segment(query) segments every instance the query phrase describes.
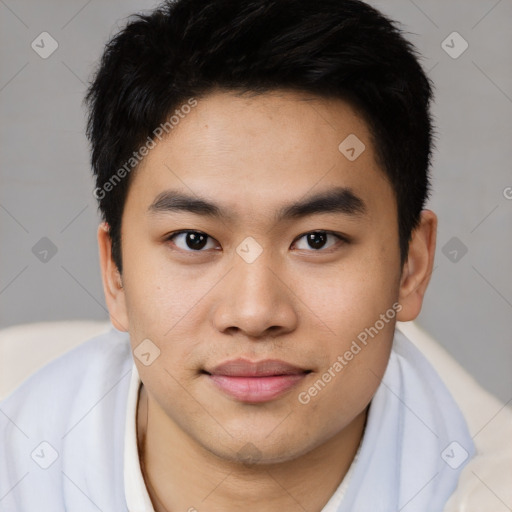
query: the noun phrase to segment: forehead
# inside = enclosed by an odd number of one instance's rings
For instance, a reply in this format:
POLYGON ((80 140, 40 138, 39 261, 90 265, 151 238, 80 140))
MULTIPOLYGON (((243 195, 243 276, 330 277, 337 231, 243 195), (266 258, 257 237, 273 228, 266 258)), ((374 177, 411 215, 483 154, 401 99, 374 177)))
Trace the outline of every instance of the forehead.
POLYGON ((296 199, 338 187, 348 188, 363 199, 370 215, 382 208, 394 210, 394 195, 382 169, 378 166, 369 129, 363 118, 347 103, 338 99, 326 99, 291 91, 283 91, 260 94, 236 94, 232 92, 218 91, 197 99, 197 105, 180 116, 169 135, 158 142, 141 163, 133 178, 126 203, 136 201, 139 207, 147 209, 159 194, 170 188, 203 198, 214 198, 236 216, 246 215, 252 219, 263 215, 275 216, 275 210, 296 199))

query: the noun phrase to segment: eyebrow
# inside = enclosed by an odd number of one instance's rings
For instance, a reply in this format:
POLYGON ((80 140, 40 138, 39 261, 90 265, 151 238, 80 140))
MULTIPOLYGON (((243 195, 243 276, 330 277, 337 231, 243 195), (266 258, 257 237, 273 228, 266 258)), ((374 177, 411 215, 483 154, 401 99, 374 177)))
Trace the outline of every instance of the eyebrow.
MULTIPOLYGON (((275 218, 276 222, 302 218, 313 214, 330 213, 340 213, 354 218, 366 216, 368 209, 363 199, 356 195, 349 187, 336 187, 330 190, 322 192, 283 206, 276 213, 275 218)), ((176 190, 168 190, 159 194, 148 208, 149 213, 154 214, 177 212, 186 212, 214 218, 232 219, 233 215, 215 203, 200 197, 186 194, 176 190)))

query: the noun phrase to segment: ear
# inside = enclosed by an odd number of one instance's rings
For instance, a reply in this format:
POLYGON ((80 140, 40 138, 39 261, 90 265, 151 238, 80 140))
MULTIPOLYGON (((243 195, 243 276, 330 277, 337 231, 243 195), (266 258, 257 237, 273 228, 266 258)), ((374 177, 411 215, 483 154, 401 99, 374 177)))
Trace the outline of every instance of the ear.
POLYGON ((109 225, 104 222, 99 225, 97 234, 103 286, 106 303, 110 314, 110 320, 116 329, 128 332, 128 317, 126 309, 125 293, 122 282, 121 275, 117 267, 112 258, 112 250, 111 252, 112 243, 109 232, 109 225))
POLYGON ((404 322, 414 320, 420 313, 425 292, 429 283, 433 267, 436 245, 437 223, 437 217, 435 213, 429 210, 422 210, 421 215, 420 223, 417 228, 413 231, 409 247, 408 257, 403 268, 400 282, 399 299, 402 308, 397 315, 397 320, 404 322))

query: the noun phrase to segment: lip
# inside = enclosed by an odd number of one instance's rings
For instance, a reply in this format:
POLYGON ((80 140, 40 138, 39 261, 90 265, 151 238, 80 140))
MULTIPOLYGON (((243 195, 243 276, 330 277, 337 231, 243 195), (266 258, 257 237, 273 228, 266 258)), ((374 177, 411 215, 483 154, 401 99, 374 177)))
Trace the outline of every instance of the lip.
POLYGON ((216 387, 229 396, 241 402, 256 403, 266 402, 277 398, 285 393, 295 386, 309 374, 309 370, 278 360, 266 360, 254 362, 244 359, 235 359, 221 364, 206 372, 207 377, 216 387))

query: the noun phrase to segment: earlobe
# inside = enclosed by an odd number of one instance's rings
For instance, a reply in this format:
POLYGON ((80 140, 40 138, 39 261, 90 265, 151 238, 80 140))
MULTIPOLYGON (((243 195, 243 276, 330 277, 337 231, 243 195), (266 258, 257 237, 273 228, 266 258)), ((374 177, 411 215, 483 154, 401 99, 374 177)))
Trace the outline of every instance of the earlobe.
POLYGON ((128 332, 128 317, 126 309, 125 292, 123 285, 122 277, 115 263, 112 258, 111 241, 108 224, 104 222, 99 225, 97 235, 103 286, 106 303, 109 311, 111 323, 119 330, 128 332))
POLYGON ((420 313, 424 297, 431 275, 433 267, 436 245, 437 223, 437 217, 434 212, 424 209, 421 213, 421 218, 420 223, 413 233, 409 246, 409 251, 407 260, 404 265, 400 283, 399 297, 399 301, 402 306, 401 310, 396 317, 398 321, 407 321, 414 320, 420 313))

